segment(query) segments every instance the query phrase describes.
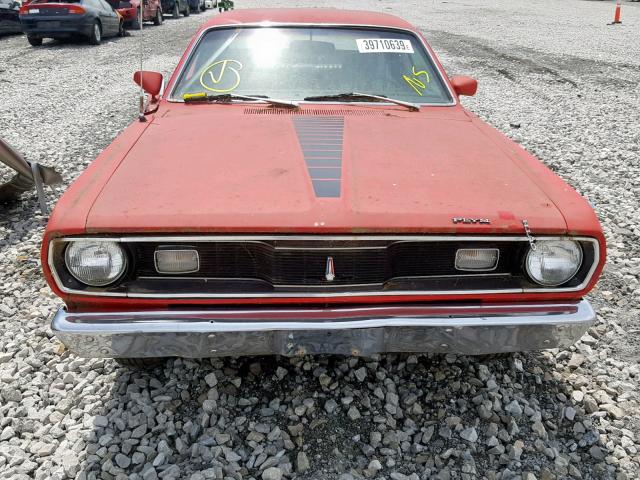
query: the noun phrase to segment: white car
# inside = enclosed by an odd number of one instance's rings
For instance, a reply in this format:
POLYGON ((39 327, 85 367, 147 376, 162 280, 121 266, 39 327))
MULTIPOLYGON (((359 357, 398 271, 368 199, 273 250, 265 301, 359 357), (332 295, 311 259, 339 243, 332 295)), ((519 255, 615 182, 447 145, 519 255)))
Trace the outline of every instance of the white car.
POLYGON ((217 8, 217 0, 205 0, 204 7, 205 5, 205 9, 217 8))

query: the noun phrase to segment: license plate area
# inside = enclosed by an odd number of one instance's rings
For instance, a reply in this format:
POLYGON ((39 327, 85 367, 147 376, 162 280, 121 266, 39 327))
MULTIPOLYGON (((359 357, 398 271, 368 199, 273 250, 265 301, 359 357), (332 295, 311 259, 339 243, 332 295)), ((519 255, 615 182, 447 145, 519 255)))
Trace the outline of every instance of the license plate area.
POLYGON ((59 28, 62 22, 58 21, 41 21, 37 23, 38 28, 59 28))
POLYGON ((279 341, 282 353, 288 356, 301 356, 309 354, 333 354, 358 356, 374 354, 379 352, 384 343, 384 328, 367 328, 365 329, 325 330, 315 330, 279 332, 279 341))

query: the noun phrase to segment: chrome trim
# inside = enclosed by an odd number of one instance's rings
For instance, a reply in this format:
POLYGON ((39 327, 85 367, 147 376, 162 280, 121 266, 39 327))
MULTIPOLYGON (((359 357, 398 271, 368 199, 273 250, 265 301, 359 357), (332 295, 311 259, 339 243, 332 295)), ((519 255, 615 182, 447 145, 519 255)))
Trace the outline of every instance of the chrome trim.
MULTIPOLYGON (((363 235, 315 234, 245 234, 225 235, 213 234, 191 235, 158 235, 152 234, 147 236, 140 235, 122 236, 66 236, 57 238, 51 241, 76 241, 83 240, 106 241, 135 242, 154 242, 158 241, 167 242, 200 242, 223 241, 250 241, 254 242, 277 241, 381 241, 414 242, 421 241, 427 242, 446 241, 528 241, 527 237, 522 235, 436 235, 424 234, 420 235, 410 234, 381 235, 367 234, 363 235)), ((578 241, 592 241, 597 243, 596 239, 592 237, 560 235, 548 235, 537 237, 547 240, 563 240, 570 239, 578 241)))
MULTIPOLYGON (((313 292, 297 293, 248 293, 226 294, 190 293, 182 294, 152 294, 138 293, 124 294, 108 293, 107 296, 117 296, 131 298, 191 299, 202 298, 238 299, 261 298, 332 298, 359 297, 398 296, 425 297, 443 295, 465 295, 484 294, 507 293, 521 293, 526 290, 518 288, 516 289, 486 290, 470 290, 428 291, 391 291, 387 292, 371 291, 345 292, 325 292, 317 293, 313 292)), ((66 293, 72 293, 80 295, 99 296, 103 296, 103 293, 76 291, 69 291, 66 293)))
POLYGON ((156 249, 154 252, 154 266, 157 272, 162 274, 171 275, 179 275, 189 273, 194 273, 200 271, 200 258, 198 250, 192 249, 178 248, 174 249, 170 248, 164 249, 156 249), (159 252, 195 252, 196 256, 197 264, 196 268, 191 270, 186 271, 174 272, 163 271, 159 268, 158 264, 158 260, 157 256, 159 252))
MULTIPOLYGON (((232 278, 226 277, 160 277, 140 276, 139 279, 150 280, 189 280, 212 281, 237 281, 260 282, 270 285, 270 283, 264 280, 257 278, 235 277, 232 278)), ((278 288, 307 289, 323 289, 332 288, 336 289, 343 288, 370 287, 382 287, 384 283, 345 284, 333 284, 328 283, 324 284, 304 285, 275 284, 278 288)), ((436 277, 410 277, 413 278, 438 278, 436 277)))
POLYGON ((330 282, 334 281, 335 277, 334 259, 330 256, 328 256, 326 261, 325 274, 325 279, 329 282, 330 282))
POLYGON ((500 257, 500 249, 495 249, 487 248, 489 249, 475 248, 462 248, 456 250, 455 258, 454 263, 454 268, 460 271, 483 272, 488 272, 496 270, 499 263, 500 257), (468 269, 458 267, 458 257, 459 253, 464 250, 492 250, 498 253, 497 254, 495 264, 492 268, 484 269, 468 269))
POLYGON ((363 250, 386 250, 389 246, 375 246, 353 247, 289 247, 285 247, 275 246, 273 250, 292 251, 340 251, 363 250))
MULTIPOLYGON (((352 288, 373 287, 382 287, 385 283, 371 282, 373 283, 351 284, 334 284, 330 283, 307 285, 300 285, 278 284, 275 285, 279 288, 288 288, 300 290, 305 289, 315 290, 328 289, 352 288)), ((356 292, 349 292, 353 294, 356 292)))
POLYGON ((594 245, 594 261, 585 279, 580 285, 570 288, 525 288, 490 290, 482 290, 428 291, 359 292, 333 293, 329 292, 317 293, 310 292, 303 294, 288 293, 284 294, 205 294, 201 293, 185 294, 135 294, 87 291, 68 289, 63 285, 54 268, 53 259, 53 249, 55 243, 86 240, 99 241, 140 242, 164 242, 173 243, 177 242, 248 241, 288 240, 295 241, 321 241, 325 240, 368 241, 424 242, 447 241, 488 241, 492 242, 513 241, 528 241, 527 236, 446 236, 442 235, 426 236, 408 235, 382 236, 368 235, 359 236, 352 235, 228 235, 176 236, 82 237, 62 237, 50 241, 48 255, 48 264, 56 285, 62 292, 76 295, 133 298, 222 298, 315 298, 393 296, 423 297, 443 295, 476 295, 502 293, 528 293, 571 292, 583 290, 588 284, 598 266, 600 258, 599 242, 593 237, 540 236, 536 238, 548 240, 570 240, 589 242, 594 245))
MULTIPOLYGON (((392 282, 404 280, 427 279, 456 278, 491 277, 509 277, 510 273, 479 273, 475 274, 471 274, 420 276, 405 276, 391 277, 385 282, 376 282, 356 284, 323 284, 305 285, 275 284, 278 288, 307 289, 347 288, 364 287, 381 287, 387 282, 392 282)), ((189 280, 212 281, 229 281, 230 277, 196 277, 198 276, 187 277, 173 276, 169 277, 147 276, 140 276, 139 279, 148 280, 189 280)), ((258 278, 235 277, 230 280, 237 281, 248 281, 270 283, 266 281, 258 278)))
MULTIPOLYGON (((165 100, 172 103, 184 103, 184 100, 172 98, 179 80, 189 60, 205 34, 212 30, 234 28, 255 28, 288 27, 307 28, 311 27, 320 28, 370 29, 379 30, 390 30, 405 33, 414 37, 423 48, 428 57, 432 62, 453 102, 437 104, 416 102, 416 105, 425 106, 439 106, 446 107, 458 105, 457 96, 451 87, 449 79, 440 64, 435 59, 423 38, 417 30, 394 27, 387 27, 379 25, 355 24, 315 23, 279 22, 252 22, 250 23, 239 23, 215 25, 201 31, 197 39, 183 56, 184 60, 179 70, 172 75, 176 80, 171 86, 171 90, 165 100)), ((360 105, 375 106, 394 105, 393 103, 373 102, 320 102, 324 105, 360 105)), ((298 104, 318 104, 318 102, 300 100, 298 104)), ((259 102, 241 102, 245 104, 259 104, 259 102)))
POLYGON ((470 273, 468 274, 462 274, 440 275, 436 275, 428 276, 424 275, 416 276, 408 276, 392 277, 389 281, 394 281, 406 279, 428 279, 451 278, 462 278, 485 277, 508 277, 512 275, 509 273, 478 273, 476 274, 470 273))
POLYGON ((227 281, 231 280, 236 281, 261 281, 260 279, 248 277, 235 277, 231 278, 227 277, 201 277, 195 276, 187 277, 173 276, 169 277, 147 276, 139 276, 138 279, 151 280, 193 280, 216 281, 227 281))
POLYGON ((410 305, 321 308, 242 309, 226 310, 73 313, 60 309, 51 322, 52 331, 72 352, 85 357, 152 357, 175 356, 198 358, 214 356, 280 354, 289 356, 307 354, 333 354, 368 355, 387 352, 430 352, 476 354, 568 347, 578 339, 595 319, 595 314, 587 300, 577 302, 520 304, 454 305, 410 305))

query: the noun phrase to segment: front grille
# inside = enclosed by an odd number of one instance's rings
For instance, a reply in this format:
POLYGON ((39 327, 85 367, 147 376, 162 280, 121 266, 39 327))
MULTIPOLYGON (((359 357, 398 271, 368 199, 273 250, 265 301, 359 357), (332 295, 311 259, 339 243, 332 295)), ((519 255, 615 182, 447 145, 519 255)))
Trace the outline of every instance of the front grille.
POLYGON ((475 273, 456 270, 454 264, 456 251, 460 248, 498 248, 501 252, 497 268, 490 273, 494 276, 512 274, 520 243, 464 242, 437 242, 383 241, 364 244, 360 242, 333 242, 329 244, 288 241, 247 241, 241 242, 225 241, 196 243, 138 242, 130 246, 135 265, 133 275, 140 278, 172 278, 176 275, 157 273, 154 261, 154 252, 158 249, 196 249, 200 258, 200 271, 180 275, 187 278, 259 280, 275 288, 333 287, 342 286, 384 286, 393 280, 441 277, 470 277, 475 273), (332 259, 334 278, 327 280, 327 263, 332 259))
MULTIPOLYGON (((401 237, 365 236, 345 239, 341 237, 283 236, 221 237, 140 237, 120 240, 128 255, 128 270, 115 284, 104 287, 89 287, 77 281, 66 269, 63 255, 70 239, 53 240, 49 259, 64 291, 95 295, 184 298, 303 297, 307 296, 394 295, 468 294, 533 292, 542 288, 528 279, 522 266, 530 244, 526 237, 401 237), (155 252, 160 249, 197 250, 199 257, 198 272, 179 274, 158 273, 155 266, 155 252), (499 253, 497 267, 487 272, 460 271, 454 267, 457 249, 497 249, 499 253), (333 267, 328 275, 329 258, 333 267)), ((580 239, 584 257, 583 263, 575 277, 556 289, 568 291, 583 288, 598 260, 598 243, 590 239, 580 239)))
MULTIPOLYGON (((260 279, 275 285, 305 286, 329 284, 338 285, 383 283, 390 276, 392 269, 385 247, 347 250, 330 248, 306 250, 297 247, 285 248, 276 248, 268 243, 254 242, 241 243, 221 242, 189 246, 199 251, 200 261, 200 271, 186 275, 190 277, 260 279), (331 283, 326 280, 326 263, 330 256, 333 260, 337 275, 331 283)), ((173 247, 155 243, 136 244, 135 253, 137 267, 136 274, 145 277, 157 276, 153 256, 156 249, 173 247)), ((184 244, 174 246, 183 248, 184 244)))

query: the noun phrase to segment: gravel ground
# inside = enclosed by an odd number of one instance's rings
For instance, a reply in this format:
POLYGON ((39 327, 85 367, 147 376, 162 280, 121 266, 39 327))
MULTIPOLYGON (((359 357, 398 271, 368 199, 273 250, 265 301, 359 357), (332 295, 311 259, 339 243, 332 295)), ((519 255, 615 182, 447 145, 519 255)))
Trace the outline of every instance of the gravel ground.
MULTIPOLYGON (((479 96, 463 101, 471 109, 526 147, 592 201, 603 223, 609 243, 608 264, 597 289, 589 297, 599 312, 598 323, 570 350, 520 354, 508 359, 488 361, 452 356, 382 356, 371 359, 319 357, 301 359, 253 358, 193 361, 176 360, 151 372, 131 372, 108 360, 84 360, 64 352, 52 336, 46 322, 59 303, 41 277, 37 251, 46 219, 39 215, 35 196, 26 196, 23 204, 0 208, 0 322, 5 334, 0 341, 0 477, 8 479, 250 479, 478 479, 639 479, 640 411, 638 401, 640 232, 635 216, 639 208, 640 58, 637 54, 640 4, 624 4, 622 26, 606 26, 614 14, 612 2, 479 0, 471 2, 346 0, 323 3, 346 7, 391 11, 420 26, 451 73, 468 73, 480 79, 479 96)), ((33 50, 20 35, 0 39, 1 134, 29 158, 59 168, 68 183, 135 117, 135 89, 129 77, 137 65, 138 31, 129 37, 110 41, 98 48, 54 42, 33 50)), ((169 72, 198 24, 213 12, 146 29, 146 68, 169 72)), ((237 0, 238 7, 254 6, 260 2, 237 0)), ((285 0, 269 2, 270 6, 292 5, 285 0)), ((295 5, 310 6, 315 2, 296 0, 295 5)), ((50 195, 51 205, 60 192, 50 195)))

